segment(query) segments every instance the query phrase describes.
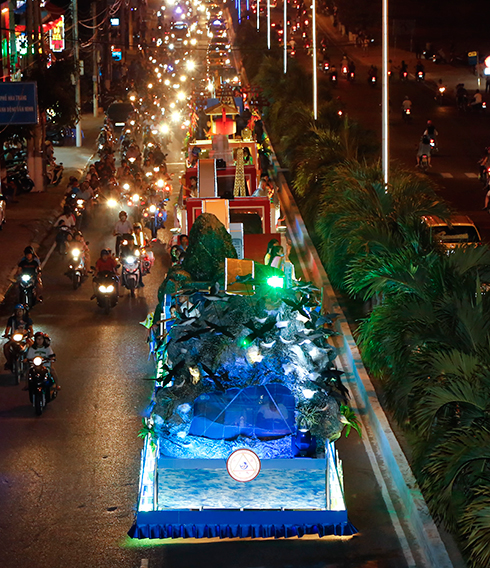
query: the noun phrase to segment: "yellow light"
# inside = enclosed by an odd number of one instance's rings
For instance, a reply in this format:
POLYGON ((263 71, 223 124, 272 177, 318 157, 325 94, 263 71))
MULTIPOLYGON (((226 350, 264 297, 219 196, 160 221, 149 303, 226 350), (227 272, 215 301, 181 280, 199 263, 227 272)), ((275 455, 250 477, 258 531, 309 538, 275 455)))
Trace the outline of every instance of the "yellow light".
POLYGON ((184 75, 183 74, 180 78, 181 83, 182 82, 185 82, 187 79, 188 78, 184 75))
POLYGON ((176 111, 174 111, 171 117, 173 122, 178 122, 182 119, 181 118, 180 112, 176 111))
POLYGON ((168 134, 169 132, 169 126, 166 124, 162 124, 160 128, 162 134, 168 134))
POLYGON ((163 179, 159 179, 156 183, 156 184, 159 188, 163 188, 164 186, 164 181, 163 179))
POLYGON ((193 37, 190 41, 191 45, 194 46, 197 44, 197 40, 194 38, 193 37))
POLYGON ((153 84, 151 83, 149 83, 148 86, 149 89, 152 89, 153 88, 153 84))
POLYGON ((170 80, 168 79, 167 78, 164 82, 165 85, 168 86, 170 85, 170 80))
POLYGON ((180 91, 177 96, 178 100, 183 101, 186 99, 186 94, 184 92, 180 91))
POLYGON ((117 201, 114 199, 112 198, 107 201, 107 205, 111 208, 113 208, 117 206, 117 201))
POLYGON ((170 108, 175 108, 175 106, 176 106, 174 102, 170 103, 170 108))
POLYGON ((133 202, 135 202, 139 201, 140 197, 138 194, 134 194, 132 197, 133 202))

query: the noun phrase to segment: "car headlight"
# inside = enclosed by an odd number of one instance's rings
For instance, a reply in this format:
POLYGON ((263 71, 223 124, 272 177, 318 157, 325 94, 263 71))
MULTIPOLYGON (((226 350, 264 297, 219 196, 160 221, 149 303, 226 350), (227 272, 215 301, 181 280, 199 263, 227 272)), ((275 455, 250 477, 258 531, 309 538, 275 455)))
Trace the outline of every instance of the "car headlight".
POLYGON ((27 274, 23 274, 21 277, 21 279, 23 282, 27 282, 31 280, 31 276, 27 274))
POLYGON ((23 335, 19 333, 17 333, 13 335, 12 338, 14 341, 18 342, 22 341, 23 337, 23 335))
POLYGON ((43 360, 43 358, 38 356, 39 357, 34 357, 33 362, 34 365, 39 366, 42 364, 43 360))

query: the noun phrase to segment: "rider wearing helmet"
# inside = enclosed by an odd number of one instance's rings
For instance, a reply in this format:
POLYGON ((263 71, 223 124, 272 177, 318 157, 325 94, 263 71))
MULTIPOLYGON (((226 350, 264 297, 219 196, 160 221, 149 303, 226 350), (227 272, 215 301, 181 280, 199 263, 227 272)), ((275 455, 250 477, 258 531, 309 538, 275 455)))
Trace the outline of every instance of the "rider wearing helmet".
POLYGON ((23 335, 28 345, 32 342, 31 338, 33 334, 32 321, 27 312, 23 304, 19 304, 15 306, 13 315, 9 317, 4 334, 4 337, 8 337, 8 341, 4 344, 3 348, 6 361, 4 368, 6 370, 11 370, 13 361, 13 353, 12 349, 15 343, 12 339, 13 335, 19 333, 23 335))
POLYGON ((55 385, 58 390, 61 388, 57 385, 57 374, 52 363, 55 359, 55 354, 50 345, 51 341, 48 335, 42 332, 35 332, 33 345, 28 349, 26 358, 31 363, 35 357, 43 357, 43 364, 49 371, 55 385))
POLYGON ((35 253, 32 246, 27 246, 24 250, 24 255, 18 264, 18 269, 16 275, 17 277, 22 273, 28 274, 36 278, 36 285, 34 290, 37 300, 41 302, 42 300, 42 291, 41 268, 41 264, 39 259, 35 253))

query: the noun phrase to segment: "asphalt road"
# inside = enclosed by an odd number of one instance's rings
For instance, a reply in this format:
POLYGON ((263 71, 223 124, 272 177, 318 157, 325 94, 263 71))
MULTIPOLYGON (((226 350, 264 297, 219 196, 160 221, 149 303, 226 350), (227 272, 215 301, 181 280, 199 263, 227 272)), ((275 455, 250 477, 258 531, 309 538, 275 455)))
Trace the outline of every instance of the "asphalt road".
MULTIPOLYGON (((390 84, 390 98, 391 106, 389 135, 391 160, 415 172, 415 159, 418 143, 428 120, 432 120, 439 133, 438 142, 440 150, 432 159, 432 167, 426 175, 436 186, 439 193, 450 205, 455 212, 469 215, 479 228, 485 241, 490 241, 490 215, 482 210, 485 194, 477 178, 478 170, 477 162, 482 155, 483 149, 490 144, 488 129, 490 125, 490 114, 459 113, 453 100, 449 106, 438 106, 434 99, 435 93, 429 84, 416 82, 412 76, 408 82, 401 83, 396 76, 390 84), (406 94, 412 101, 412 121, 409 125, 402 120, 401 105, 406 94)), ((354 84, 339 76, 338 84, 332 91, 333 97, 340 97, 345 104, 347 114, 375 132, 381 140, 381 85, 374 88, 368 84, 368 70, 371 60, 354 48, 350 48, 349 55, 356 59, 356 79, 354 84)), ((329 50, 331 60, 340 72, 341 49, 331 45, 329 50)), ((320 26, 326 31, 325 22, 320 17, 320 26)), ((323 75, 320 80, 328 80, 323 75)), ((305 60, 306 65, 312 60, 305 60)))

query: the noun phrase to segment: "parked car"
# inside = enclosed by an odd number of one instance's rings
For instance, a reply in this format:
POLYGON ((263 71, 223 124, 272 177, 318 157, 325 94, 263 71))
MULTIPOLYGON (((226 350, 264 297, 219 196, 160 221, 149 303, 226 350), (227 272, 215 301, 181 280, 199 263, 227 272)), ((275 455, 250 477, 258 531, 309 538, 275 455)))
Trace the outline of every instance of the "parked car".
POLYGON ((465 245, 477 245, 481 244, 481 236, 476 226, 469 216, 465 215, 453 215, 446 221, 436 216, 424 216, 423 219, 430 229, 433 239, 444 247, 449 251, 457 247, 465 245))

